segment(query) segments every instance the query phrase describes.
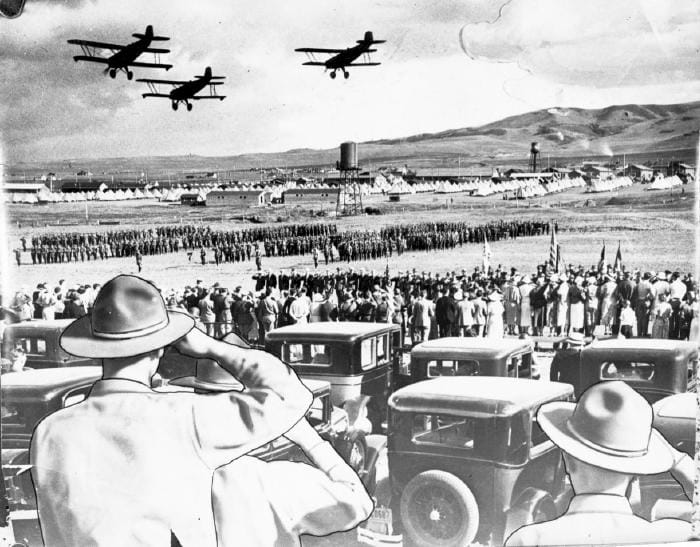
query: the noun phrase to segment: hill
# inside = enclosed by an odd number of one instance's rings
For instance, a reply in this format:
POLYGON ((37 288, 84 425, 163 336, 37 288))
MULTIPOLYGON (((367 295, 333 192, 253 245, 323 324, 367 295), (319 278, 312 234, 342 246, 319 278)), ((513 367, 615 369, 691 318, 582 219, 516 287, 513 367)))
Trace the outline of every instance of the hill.
MULTIPOLYGON (((664 152, 682 151, 676 156, 691 162, 700 127, 700 101, 688 103, 665 105, 619 105, 598 109, 566 108, 549 108, 510 117, 478 127, 453 129, 431 134, 421 134, 395 139, 383 139, 359 144, 359 155, 362 163, 385 164, 406 162, 419 167, 456 165, 459 157, 462 165, 502 165, 527 160, 531 141, 539 141, 542 157, 563 158, 599 157, 634 153, 651 157, 664 152)), ((89 161, 93 170, 104 172, 142 171, 227 170, 256 168, 260 166, 332 166, 338 157, 337 148, 323 150, 296 149, 278 153, 248 154, 225 157, 185 156, 163 157, 115 158, 89 161)), ((37 168, 64 172, 68 161, 57 164, 26 164, 11 166, 15 169, 37 168)), ((81 165, 85 161, 73 160, 70 165, 81 165)))

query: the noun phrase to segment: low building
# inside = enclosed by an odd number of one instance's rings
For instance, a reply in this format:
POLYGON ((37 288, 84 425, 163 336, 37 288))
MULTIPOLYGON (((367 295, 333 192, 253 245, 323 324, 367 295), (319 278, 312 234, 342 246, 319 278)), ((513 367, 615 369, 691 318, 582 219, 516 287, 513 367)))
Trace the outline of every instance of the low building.
POLYGON ((314 205, 322 204, 329 205, 336 205, 340 191, 339 187, 330 187, 328 188, 294 188, 286 190, 283 195, 283 200, 284 204, 289 206, 314 205))
POLYGON ((60 191, 64 193, 91 192, 103 192, 109 188, 105 182, 86 179, 82 180, 65 181, 61 184, 60 191))
POLYGON ((625 171, 625 175, 636 180, 643 182, 652 181, 654 171, 651 167, 638 164, 630 164, 625 171))
POLYGON ((45 184, 37 183, 25 183, 3 182, 0 186, 3 192, 10 194, 36 194, 49 192, 49 188, 45 184))
POLYGON ((180 205, 199 206, 206 206, 206 199, 201 193, 197 192, 186 192, 180 195, 180 205))
POLYGON ((256 206, 260 206, 264 204, 264 190, 214 190, 208 193, 206 197, 206 206, 225 206, 235 208, 244 208, 256 206))

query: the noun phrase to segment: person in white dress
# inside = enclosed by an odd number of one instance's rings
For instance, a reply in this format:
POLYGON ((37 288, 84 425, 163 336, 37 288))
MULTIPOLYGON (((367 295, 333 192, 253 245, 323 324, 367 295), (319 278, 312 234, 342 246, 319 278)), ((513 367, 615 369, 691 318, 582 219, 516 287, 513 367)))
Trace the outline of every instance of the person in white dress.
POLYGON ((486 322, 486 332, 485 336, 489 338, 504 338, 504 323, 503 319, 504 311, 504 307, 502 303, 502 295, 495 289, 488 297, 486 312, 487 317, 486 322))

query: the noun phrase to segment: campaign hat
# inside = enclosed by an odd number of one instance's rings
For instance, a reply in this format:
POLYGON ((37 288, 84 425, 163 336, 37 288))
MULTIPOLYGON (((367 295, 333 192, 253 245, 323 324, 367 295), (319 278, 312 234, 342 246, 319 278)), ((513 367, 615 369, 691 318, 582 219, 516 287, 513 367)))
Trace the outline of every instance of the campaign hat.
POLYGON ((151 283, 137 276, 129 275, 119 275, 106 283, 96 296, 91 313, 73 321, 62 333, 60 339, 60 346, 68 353, 75 356, 91 358, 122 358, 135 356, 168 346, 186 335, 194 326, 194 319, 185 313, 168 310, 158 289, 151 283))
POLYGON ((577 403, 560 401, 543 404, 537 412, 536 419, 543 431, 562 451, 579 460, 599 468, 632 475, 650 475, 668 471, 673 465, 673 456, 667 442, 659 432, 652 427, 653 417, 652 408, 646 400, 626 383, 621 381, 605 381, 592 386, 582 394, 577 403))

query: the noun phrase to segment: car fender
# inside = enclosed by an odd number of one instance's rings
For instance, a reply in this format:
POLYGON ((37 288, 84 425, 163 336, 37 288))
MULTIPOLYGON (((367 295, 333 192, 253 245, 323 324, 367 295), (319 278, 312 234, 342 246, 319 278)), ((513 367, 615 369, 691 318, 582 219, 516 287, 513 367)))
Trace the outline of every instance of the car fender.
POLYGON ((554 501, 550 493, 544 490, 532 487, 524 489, 507 512, 504 539, 521 527, 538 522, 554 519, 557 515, 557 509, 554 501), (538 518, 534 515, 538 510, 543 513, 545 518, 538 518))

